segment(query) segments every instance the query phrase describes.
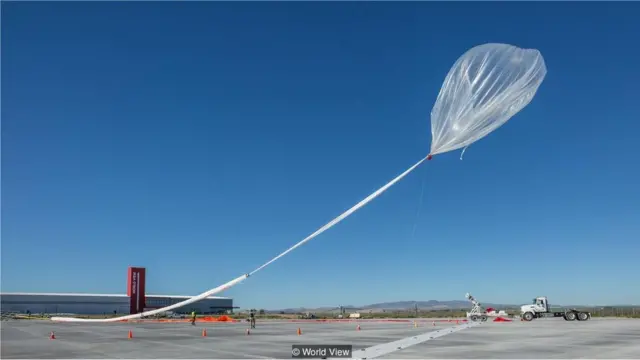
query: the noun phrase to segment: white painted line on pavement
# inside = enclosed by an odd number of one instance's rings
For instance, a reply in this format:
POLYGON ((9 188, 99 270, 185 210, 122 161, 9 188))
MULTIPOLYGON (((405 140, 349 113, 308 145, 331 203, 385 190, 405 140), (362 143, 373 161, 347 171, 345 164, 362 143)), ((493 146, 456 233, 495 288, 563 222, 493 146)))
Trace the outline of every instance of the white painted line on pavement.
POLYGON ((372 359, 405 349, 412 346, 457 332, 482 324, 479 322, 469 322, 469 323, 444 329, 434 331, 410 337, 387 343, 377 345, 361 350, 353 351, 352 358, 357 359, 372 359))

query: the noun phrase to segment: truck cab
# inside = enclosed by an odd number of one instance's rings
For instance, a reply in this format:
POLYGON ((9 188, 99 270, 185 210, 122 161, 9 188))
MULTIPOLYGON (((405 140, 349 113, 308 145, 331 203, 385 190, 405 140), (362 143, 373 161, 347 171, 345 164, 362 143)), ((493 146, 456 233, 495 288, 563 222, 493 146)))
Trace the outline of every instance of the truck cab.
POLYGON ((547 297, 538 297, 534 299, 533 298, 532 304, 528 305, 522 305, 521 308, 521 313, 525 313, 529 311, 535 313, 546 313, 550 312, 550 310, 548 302, 547 297))

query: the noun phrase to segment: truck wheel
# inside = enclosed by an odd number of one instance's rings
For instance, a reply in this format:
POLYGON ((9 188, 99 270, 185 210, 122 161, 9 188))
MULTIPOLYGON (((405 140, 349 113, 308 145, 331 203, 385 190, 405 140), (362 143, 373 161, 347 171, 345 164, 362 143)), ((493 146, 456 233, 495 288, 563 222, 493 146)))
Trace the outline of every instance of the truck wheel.
POLYGON ((564 317, 566 321, 572 321, 576 320, 577 316, 575 312, 567 312, 564 317))
POLYGON ((577 319, 580 321, 587 321, 589 318, 589 314, 585 312, 579 312, 577 315, 577 319))
POLYGON ((482 322, 486 322, 488 319, 489 318, 485 315, 483 315, 482 317, 481 315, 481 320, 482 322))
POLYGON ((526 321, 532 321, 534 317, 534 314, 531 312, 527 312, 523 314, 522 319, 526 321))
POLYGON ((475 322, 479 319, 478 318, 476 315, 472 315, 471 317, 471 321, 475 322))

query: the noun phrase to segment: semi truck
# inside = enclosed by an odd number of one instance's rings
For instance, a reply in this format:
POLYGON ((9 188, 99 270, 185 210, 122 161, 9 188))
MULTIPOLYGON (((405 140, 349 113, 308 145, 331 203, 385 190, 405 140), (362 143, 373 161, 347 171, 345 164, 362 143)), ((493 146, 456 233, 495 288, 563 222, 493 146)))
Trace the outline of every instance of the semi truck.
POLYGON ((592 318, 590 312, 573 309, 552 309, 549 304, 546 296, 541 297, 534 298, 532 304, 524 305, 521 306, 521 318, 525 321, 531 321, 536 318, 555 317, 561 317, 568 321, 572 321, 576 320, 581 321, 586 321, 592 318))

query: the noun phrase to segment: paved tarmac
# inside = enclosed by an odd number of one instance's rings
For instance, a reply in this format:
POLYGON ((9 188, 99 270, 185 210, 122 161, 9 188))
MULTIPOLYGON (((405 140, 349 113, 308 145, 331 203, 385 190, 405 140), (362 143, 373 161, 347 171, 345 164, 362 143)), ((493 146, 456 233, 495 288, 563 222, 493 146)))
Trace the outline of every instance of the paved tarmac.
POLYGON ((360 331, 356 329, 357 323, 322 323, 260 322, 250 335, 246 335, 247 323, 204 323, 193 326, 187 323, 109 323, 105 324, 59 323, 48 321, 4 321, 1 325, 1 358, 186 358, 265 359, 270 358, 291 359, 291 344, 312 344, 352 345, 356 355, 368 354, 367 358, 582 358, 640 358, 640 320, 592 320, 585 322, 569 322, 559 319, 539 319, 532 322, 487 323, 469 328, 466 324, 422 322, 417 329, 412 323, 362 322, 360 331), (48 339, 51 331, 55 334, 56 340, 48 339), (132 340, 127 337, 130 329, 133 335, 132 340), (206 337, 202 337, 203 328, 207 331, 206 337), (296 335, 299 327, 303 335, 296 335), (394 345, 384 345, 395 341, 394 345))
POLYGON ((480 358, 489 359, 576 359, 580 358, 601 359, 640 359, 640 320, 630 319, 594 319, 584 322, 573 321, 569 322, 559 319, 537 319, 531 322, 495 323, 491 322, 401 350, 378 358, 383 359, 436 359, 476 359, 480 358))

